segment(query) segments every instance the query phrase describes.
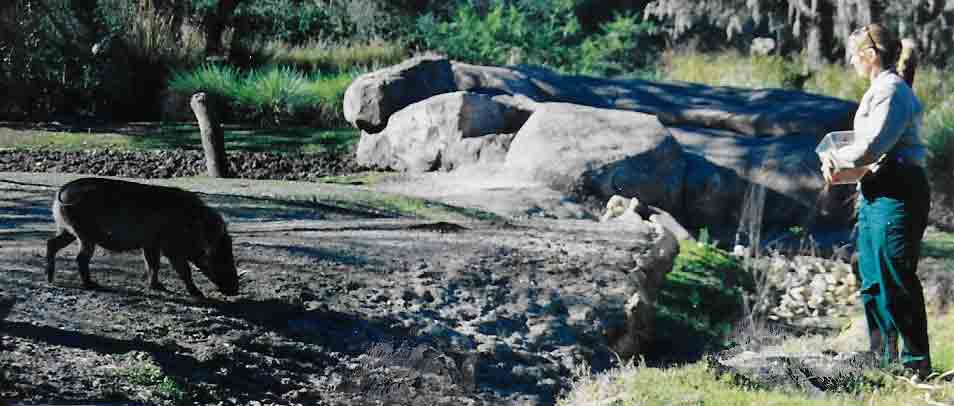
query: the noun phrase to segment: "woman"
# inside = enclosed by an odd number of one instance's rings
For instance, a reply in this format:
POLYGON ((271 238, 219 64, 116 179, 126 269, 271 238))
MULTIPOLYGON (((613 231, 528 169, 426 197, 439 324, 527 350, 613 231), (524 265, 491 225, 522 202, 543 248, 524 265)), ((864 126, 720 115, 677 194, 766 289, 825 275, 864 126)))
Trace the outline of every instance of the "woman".
POLYGON ((910 68, 903 76, 913 79, 913 65, 901 55, 912 55, 889 30, 879 24, 871 24, 853 32, 849 38, 849 63, 859 75, 870 80, 871 84, 861 100, 854 119, 855 139, 853 143, 822 158, 824 176, 828 181, 841 170, 868 166, 869 170, 860 181, 859 190, 857 251, 859 260, 858 267, 861 278, 861 297, 868 325, 871 349, 880 358, 883 367, 898 358, 897 337, 902 339, 900 359, 903 365, 924 379, 931 371, 926 314, 921 283, 916 274, 921 239, 925 230, 930 206, 930 190, 924 169, 926 150, 919 136, 922 108, 910 86, 897 72, 897 66, 910 68))

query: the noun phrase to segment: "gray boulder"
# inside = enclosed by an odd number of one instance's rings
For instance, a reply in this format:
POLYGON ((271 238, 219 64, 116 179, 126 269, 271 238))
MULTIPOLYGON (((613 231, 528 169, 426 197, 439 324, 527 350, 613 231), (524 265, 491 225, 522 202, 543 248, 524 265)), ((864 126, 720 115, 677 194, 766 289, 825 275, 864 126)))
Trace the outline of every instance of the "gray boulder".
POLYGON ((423 56, 410 59, 400 64, 362 75, 355 79, 345 91, 343 109, 346 120, 357 128, 370 133, 378 132, 386 127, 389 117, 396 112, 411 104, 439 94, 457 91, 450 63, 447 59, 433 56, 423 56))
POLYGON ((500 142, 483 140, 461 146, 457 146, 463 139, 501 133, 506 127, 503 106, 485 95, 463 92, 455 92, 438 95, 408 106, 392 115, 385 129, 379 133, 371 134, 363 131, 357 150, 356 158, 359 164, 372 167, 421 172, 439 169, 448 169, 479 160, 482 149, 505 148, 500 142))
POLYGON ((637 80, 614 80, 581 76, 561 75, 546 69, 530 67, 502 67, 471 65, 431 56, 411 59, 401 64, 361 76, 349 87, 345 97, 345 114, 348 121, 370 133, 383 129, 390 115, 408 105, 436 94, 462 90, 494 96, 501 95, 520 96, 535 102, 560 102, 596 107, 636 111, 657 115, 664 124, 729 130, 751 136, 773 136, 799 133, 821 135, 831 131, 850 127, 852 115, 858 105, 843 100, 801 92, 778 89, 745 89, 681 83, 667 83, 637 80))
POLYGON ((487 93, 495 95, 503 94, 508 95, 521 95, 535 101, 547 101, 552 97, 542 89, 538 88, 532 81, 533 73, 506 67, 487 66, 473 65, 455 61, 450 61, 456 86, 461 90, 487 93))
POLYGON ((685 83, 668 83, 638 80, 614 80, 582 76, 561 75, 546 69, 530 67, 485 67, 451 62, 457 86, 473 91, 495 94, 524 95, 537 102, 562 102, 596 107, 636 111, 657 115, 664 124, 731 130, 745 135, 762 136, 773 136, 799 133, 823 135, 828 132, 851 127, 851 118, 858 105, 847 101, 808 93, 778 89, 761 89, 757 90, 726 87, 715 87, 685 83))
POLYGON ((445 164, 447 168, 454 169, 459 168, 463 166, 475 164, 483 164, 488 165, 497 164, 501 164, 505 161, 508 150, 514 138, 515 134, 491 134, 478 137, 464 138, 454 144, 449 146, 445 164))
MULTIPOLYGON (((738 228, 745 191, 754 186, 766 188, 765 237, 796 224, 811 230, 815 225, 834 231, 831 238, 838 239, 850 220, 850 187, 835 187, 825 192, 813 148, 826 132, 849 128, 856 103, 806 93, 777 89, 758 90, 636 80, 613 80, 580 76, 564 76, 543 68, 479 66, 443 60, 432 63, 447 63, 442 75, 449 75, 455 88, 487 95, 503 107, 503 129, 488 133, 518 133, 510 147, 518 149, 507 153, 506 167, 518 170, 585 203, 601 204, 614 194, 638 198, 669 213, 689 230, 706 227, 723 242, 738 228), (622 134, 664 133, 668 129, 685 152, 676 145, 646 155, 654 141, 634 142, 659 138, 636 136, 623 142, 603 142, 603 127, 625 140, 622 134), (647 127, 641 120, 637 112, 655 116, 647 127), (589 154, 593 159, 580 157, 589 154)), ((409 166, 393 138, 363 138, 359 149, 359 159, 374 150, 377 158, 364 160, 384 168, 424 170, 451 169, 482 159, 477 151, 495 151, 487 158, 507 148, 506 143, 475 141, 431 148, 426 161, 409 166), (441 151, 440 163, 434 158, 435 150, 441 151)))
POLYGON ((756 138, 729 131, 694 127, 670 126, 669 130, 683 148, 689 164, 685 181, 685 212, 681 220, 690 230, 706 227, 724 241, 739 224, 746 191, 755 185, 766 189, 763 215, 764 236, 779 232, 792 225, 799 225, 803 227, 824 226, 831 229, 846 228, 850 219, 851 205, 846 203, 847 190, 834 190, 830 199, 823 199, 819 192, 825 187, 819 169, 820 163, 813 151, 818 139, 814 134, 794 134, 784 137, 756 138))
POLYGON ((616 194, 628 197, 638 196, 645 204, 657 206, 667 211, 681 211, 683 183, 686 163, 680 146, 665 127, 654 116, 633 112, 595 108, 561 103, 547 103, 540 106, 518 133, 510 147, 505 164, 509 169, 521 172, 531 179, 570 194, 596 197, 603 202, 616 194))
POLYGON ((505 129, 507 133, 516 133, 530 117, 534 111, 538 108, 539 104, 526 96, 522 95, 505 95, 493 95, 492 99, 502 105, 504 110, 505 129))

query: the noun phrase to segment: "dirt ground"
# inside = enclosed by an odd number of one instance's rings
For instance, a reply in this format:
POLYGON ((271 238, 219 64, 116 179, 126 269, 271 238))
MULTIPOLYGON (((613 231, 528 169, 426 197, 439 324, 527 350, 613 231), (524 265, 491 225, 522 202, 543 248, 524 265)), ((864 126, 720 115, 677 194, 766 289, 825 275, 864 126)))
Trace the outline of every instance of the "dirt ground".
POLYGON ((206 181, 204 199, 227 217, 239 269, 248 271, 238 297, 223 297, 201 275, 195 280, 208 299, 192 300, 164 258, 160 278, 169 292, 150 291, 146 287, 143 262, 138 252, 114 253, 98 249, 91 263, 92 276, 103 288, 89 291, 80 287, 74 258, 79 244, 69 246, 56 257, 56 283, 48 284, 45 277, 45 240, 54 234, 49 208, 55 187, 69 178, 56 174, 30 175, 5 173, 0 178, 0 398, 23 402, 98 402, 112 404, 358 404, 552 404, 572 379, 572 370, 584 358, 610 364, 610 351, 579 352, 588 336, 568 332, 571 323, 593 323, 584 298, 624 289, 623 274, 588 267, 607 243, 589 235, 488 220, 446 222, 404 217, 393 218, 332 203, 307 206, 274 198, 215 193, 228 188, 206 181), (568 271, 586 287, 574 295, 559 290, 568 271))

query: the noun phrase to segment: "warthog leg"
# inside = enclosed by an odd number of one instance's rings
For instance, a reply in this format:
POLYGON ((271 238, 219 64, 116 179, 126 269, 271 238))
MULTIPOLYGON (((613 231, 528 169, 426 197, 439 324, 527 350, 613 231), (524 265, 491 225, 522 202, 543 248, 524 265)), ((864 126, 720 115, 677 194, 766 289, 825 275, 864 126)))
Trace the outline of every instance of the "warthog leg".
POLYGON ((198 298, 205 297, 202 293, 196 286, 192 278, 192 271, 187 261, 182 258, 175 258, 167 256, 180 278, 184 283, 190 295, 198 298))
POLYGON ((58 251, 65 247, 74 241, 76 237, 69 233, 63 230, 61 230, 58 235, 53 238, 47 240, 47 255, 46 253, 47 263, 46 271, 49 284, 52 283, 54 279, 55 265, 55 257, 58 251))
POLYGON ((80 238, 80 250, 77 258, 78 270, 81 278, 82 286, 87 289, 94 289, 100 286, 91 280, 89 269, 89 263, 95 250, 95 244, 91 242, 87 242, 80 238))
POLYGON ((144 247, 142 251, 144 260, 146 264, 146 276, 150 289, 164 291, 167 289, 159 282, 158 277, 160 262, 160 251, 158 247, 151 246, 153 247, 144 247))

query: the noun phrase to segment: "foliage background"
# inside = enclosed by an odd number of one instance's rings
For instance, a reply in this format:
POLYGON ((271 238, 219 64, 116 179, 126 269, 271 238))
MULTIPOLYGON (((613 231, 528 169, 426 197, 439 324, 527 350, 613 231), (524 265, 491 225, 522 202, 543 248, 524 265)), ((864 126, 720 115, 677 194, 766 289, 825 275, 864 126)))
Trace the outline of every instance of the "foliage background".
MULTIPOLYGON (((10 0, 0 4, 0 85, 8 96, 0 101, 0 120, 94 122, 188 120, 188 107, 181 101, 194 91, 212 91, 226 100, 229 121, 265 127, 304 126, 331 128, 344 125, 340 102, 345 86, 355 76, 426 51, 477 64, 543 66, 563 73, 625 78, 689 81, 717 85, 791 88, 857 100, 867 85, 845 69, 843 44, 846 32, 869 21, 886 21, 896 30, 919 41, 924 61, 915 87, 926 107, 926 135, 941 134, 929 142, 938 159, 951 149, 951 70, 954 53, 954 1, 914 0, 904 7, 881 1, 817 0, 812 8, 793 0, 278 0, 10 0), (749 54, 752 40, 761 37, 773 38, 777 45, 767 54, 749 54)), ((951 166, 949 160, 935 159, 935 166, 951 166)))

